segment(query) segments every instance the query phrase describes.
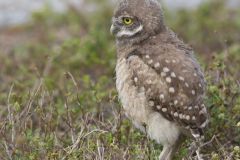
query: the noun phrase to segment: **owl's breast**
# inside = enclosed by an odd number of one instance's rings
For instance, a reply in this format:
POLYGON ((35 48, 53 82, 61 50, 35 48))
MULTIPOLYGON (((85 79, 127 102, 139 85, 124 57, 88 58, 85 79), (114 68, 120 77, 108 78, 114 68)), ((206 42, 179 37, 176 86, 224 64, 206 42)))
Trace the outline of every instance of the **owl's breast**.
POLYGON ((143 90, 142 91, 137 88, 134 84, 132 78, 132 73, 126 59, 122 58, 124 59, 119 59, 116 66, 116 87, 118 92, 119 98, 122 104, 125 111, 126 115, 136 123, 142 124, 147 122, 147 117, 150 111, 150 110, 147 106, 147 102, 145 94, 143 90))
MULTIPOLYGON (((146 131, 148 135, 159 143, 164 144, 174 144, 174 143, 178 137, 180 132, 178 126, 174 123, 166 119, 159 113, 155 111, 149 106, 149 102, 147 96, 146 97, 147 91, 142 87, 137 87, 134 83, 135 79, 132 79, 133 75, 133 68, 131 64, 130 66, 129 60, 123 59, 119 59, 117 63, 116 70, 116 86, 118 93, 119 97, 121 101, 126 114, 133 122, 135 126, 144 132, 146 131), (142 125, 145 124, 145 126, 142 125)), ((144 70, 144 74, 148 75, 155 74, 154 72, 149 74, 147 73, 147 66, 139 62, 139 64, 136 63, 135 65, 142 65, 141 69, 146 70, 146 73, 144 70)), ((154 79, 154 76, 150 77, 154 79)))

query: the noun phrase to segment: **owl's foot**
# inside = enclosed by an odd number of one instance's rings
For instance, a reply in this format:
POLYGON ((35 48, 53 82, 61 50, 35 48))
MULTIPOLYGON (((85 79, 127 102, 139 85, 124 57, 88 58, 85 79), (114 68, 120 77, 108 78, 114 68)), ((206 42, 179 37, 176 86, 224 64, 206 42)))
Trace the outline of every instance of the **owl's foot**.
POLYGON ((189 148, 189 152, 188 157, 194 157, 192 158, 188 158, 191 160, 204 160, 202 155, 200 154, 201 146, 197 145, 199 144, 194 141, 190 146, 189 148))
POLYGON ((188 149, 188 153, 187 157, 194 157, 196 153, 197 147, 196 143, 194 142, 193 141, 190 145, 190 147, 188 149))

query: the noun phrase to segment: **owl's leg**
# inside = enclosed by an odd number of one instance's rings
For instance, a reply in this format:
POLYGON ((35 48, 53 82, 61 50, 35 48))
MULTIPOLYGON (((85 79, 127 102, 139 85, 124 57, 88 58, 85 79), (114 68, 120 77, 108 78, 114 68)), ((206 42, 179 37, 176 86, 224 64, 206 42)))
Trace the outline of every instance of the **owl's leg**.
POLYGON ((195 139, 194 143, 193 144, 195 145, 193 145, 196 155, 196 156, 198 160, 203 160, 202 155, 200 153, 201 148, 203 143, 204 137, 205 136, 201 136, 201 134, 198 130, 197 133, 195 129, 195 131, 193 130, 191 130, 191 132, 193 136, 195 139))
POLYGON ((197 156, 198 160, 204 160, 201 154, 200 153, 200 149, 199 147, 196 151, 197 156))
POLYGON ((164 145, 163 149, 159 157, 159 160, 172 160, 172 159, 174 155, 177 151, 179 147, 185 139, 186 138, 182 135, 180 135, 178 139, 175 143, 174 145, 164 145))
POLYGON ((168 145, 165 145, 163 148, 163 149, 160 155, 159 160, 171 160, 172 156, 173 147, 168 145))

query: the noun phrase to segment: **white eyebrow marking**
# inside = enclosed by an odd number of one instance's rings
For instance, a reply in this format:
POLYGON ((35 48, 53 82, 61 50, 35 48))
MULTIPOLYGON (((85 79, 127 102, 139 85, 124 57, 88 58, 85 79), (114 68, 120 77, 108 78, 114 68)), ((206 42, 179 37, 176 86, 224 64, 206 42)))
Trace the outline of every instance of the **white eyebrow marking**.
POLYGON ((120 31, 117 35, 118 38, 119 36, 119 38, 123 36, 128 36, 129 37, 134 35, 143 30, 143 26, 141 24, 139 27, 132 31, 127 30, 125 29, 120 31))

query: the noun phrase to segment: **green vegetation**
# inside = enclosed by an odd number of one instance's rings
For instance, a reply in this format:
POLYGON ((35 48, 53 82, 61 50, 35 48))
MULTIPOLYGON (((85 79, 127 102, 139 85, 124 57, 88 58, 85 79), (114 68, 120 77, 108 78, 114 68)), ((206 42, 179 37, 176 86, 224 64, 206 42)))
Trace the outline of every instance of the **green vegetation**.
MULTIPOLYGON (((5 37, 6 41, 0 40, 0 66, 1 70, 0 79, 0 159, 34 160, 51 159, 80 159, 84 160, 103 159, 111 160, 132 159, 152 160, 157 158, 161 150, 161 146, 150 140, 143 134, 133 128, 131 123, 125 118, 117 97, 114 75, 115 57, 114 39, 109 33, 110 22, 113 9, 104 2, 98 2, 98 9, 94 12, 87 15, 72 7, 65 13, 55 13, 48 7, 41 11, 33 14, 32 23, 0 31, 1 36, 5 37)), ((224 1, 215 0, 201 5, 198 9, 191 11, 181 10, 174 13, 166 12, 166 20, 170 27, 194 47, 207 77, 208 85, 208 92, 206 98, 206 103, 211 114, 211 121, 206 137, 207 141, 213 140, 203 148, 203 152, 207 159, 222 160, 229 158, 233 160, 240 160, 240 50, 240 27, 239 10, 227 9, 224 1)), ((175 160, 179 160, 187 154, 187 147, 192 141, 186 141, 178 153, 175 160)))

